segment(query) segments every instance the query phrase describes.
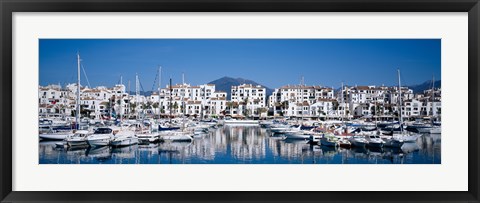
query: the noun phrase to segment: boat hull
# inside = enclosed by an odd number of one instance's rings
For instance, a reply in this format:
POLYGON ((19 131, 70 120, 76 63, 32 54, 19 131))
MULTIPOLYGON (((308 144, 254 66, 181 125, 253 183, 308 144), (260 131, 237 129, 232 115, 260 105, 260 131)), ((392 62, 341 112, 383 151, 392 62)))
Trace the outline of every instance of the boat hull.
POLYGON ((110 145, 112 139, 109 137, 94 137, 96 138, 91 138, 87 139, 87 143, 91 146, 106 146, 110 145))
POLYGON ((300 139, 304 140, 305 139, 309 139, 309 135, 296 134, 292 133, 286 133, 285 136, 286 139, 300 139))
POLYGON ((39 134, 39 137, 45 140, 63 140, 67 138, 69 136, 73 135, 73 133, 67 133, 63 134, 63 133, 54 134, 50 134, 46 133, 48 134, 39 134))
POLYGON ((73 146, 77 146, 88 145, 87 141, 83 140, 79 140, 73 141, 67 140, 67 145, 72 147, 73 146))
POLYGON ((351 140, 353 141, 350 141, 352 146, 359 147, 365 147, 367 143, 366 142, 362 142, 351 140))
POLYGON ((255 120, 225 120, 224 123, 224 125, 235 126, 259 126, 259 122, 255 120))
POLYGON ((142 135, 137 135, 138 139, 138 142, 141 143, 151 143, 158 142, 159 140, 159 139, 158 135, 154 134, 140 134, 142 135))

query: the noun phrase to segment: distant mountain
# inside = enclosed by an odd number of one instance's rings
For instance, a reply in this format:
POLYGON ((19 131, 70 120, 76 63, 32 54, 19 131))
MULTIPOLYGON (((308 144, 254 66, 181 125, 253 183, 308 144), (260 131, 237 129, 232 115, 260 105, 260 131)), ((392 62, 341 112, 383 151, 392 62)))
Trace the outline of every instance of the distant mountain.
POLYGON ((209 84, 215 84, 215 89, 220 91, 224 91, 227 92, 227 99, 230 99, 231 87, 232 86, 237 86, 242 84, 246 84, 259 85, 265 88, 266 88, 266 97, 267 97, 272 94, 274 90, 256 82, 251 80, 240 78, 233 78, 225 76, 219 79, 209 82, 209 84))
MULTIPOLYGON (((423 93, 424 90, 431 89, 432 87, 432 81, 430 80, 421 84, 408 86, 409 88, 413 90, 414 93, 423 93)), ((435 81, 434 86, 436 88, 441 88, 441 80, 437 80, 439 81, 435 81)))

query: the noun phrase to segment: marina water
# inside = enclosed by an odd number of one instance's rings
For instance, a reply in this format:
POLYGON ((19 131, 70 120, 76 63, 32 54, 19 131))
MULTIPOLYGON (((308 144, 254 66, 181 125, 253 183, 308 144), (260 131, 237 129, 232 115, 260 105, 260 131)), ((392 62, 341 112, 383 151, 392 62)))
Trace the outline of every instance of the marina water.
POLYGON ((39 164, 45 164, 441 164, 441 134, 424 134, 414 143, 406 143, 400 148, 353 148, 349 149, 337 147, 329 147, 309 144, 304 140, 279 139, 271 135, 266 129, 258 127, 235 127, 225 126, 217 129, 212 129, 205 137, 195 139, 191 142, 169 142, 153 143, 146 145, 134 145, 126 147, 116 148, 109 146, 96 148, 84 147, 70 148, 56 147, 57 141, 39 141, 39 164))

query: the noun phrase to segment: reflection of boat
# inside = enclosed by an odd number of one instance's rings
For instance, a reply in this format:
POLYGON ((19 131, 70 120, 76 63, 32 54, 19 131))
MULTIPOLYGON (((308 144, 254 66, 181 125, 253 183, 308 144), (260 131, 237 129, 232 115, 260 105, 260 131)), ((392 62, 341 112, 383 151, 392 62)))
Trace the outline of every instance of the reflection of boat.
POLYGON ((320 145, 320 147, 324 155, 328 154, 333 155, 334 155, 337 150, 338 149, 334 146, 330 146, 320 145))
POLYGON ((138 151, 141 152, 146 152, 150 154, 154 154, 154 153, 158 152, 158 144, 156 143, 148 143, 150 144, 138 145, 138 151))
POLYGON ((56 142, 55 145, 57 148, 63 148, 68 144, 65 142, 56 142))
POLYGON ((370 147, 372 148, 368 148, 369 155, 370 154, 375 155, 379 155, 384 152, 383 148, 377 147, 370 147))
POLYGON ((314 134, 312 135, 310 135, 309 138, 308 143, 313 144, 318 144, 322 138, 322 136, 314 134))
POLYGON ((321 147, 318 145, 311 145, 311 148, 313 152, 316 152, 321 151, 321 147))
POLYGON ((181 148, 185 148, 191 146, 192 143, 188 142, 166 142, 161 144, 161 147, 174 148, 176 149, 181 148))
POLYGON ((399 148, 384 148, 384 150, 386 153, 390 153, 392 155, 399 155, 403 154, 403 151, 399 148))
POLYGON ((366 148, 362 147, 355 147, 351 149, 353 152, 359 154, 357 153, 366 154, 368 152, 366 148))
POLYGON ((434 127, 430 129, 429 133, 432 134, 441 134, 441 127, 439 126, 434 126, 434 127))
POLYGON ((138 146, 137 145, 134 145, 130 146, 126 146, 116 147, 112 148, 112 156, 122 158, 134 158, 135 156, 135 151, 136 151, 138 146))
POLYGON ((416 143, 405 143, 401 148, 404 153, 408 153, 416 151, 420 148, 419 147, 416 143))
POLYGON ((59 141, 46 140, 42 140, 39 142, 39 146, 51 146, 55 147, 57 142, 59 141))
POLYGON ((111 157, 111 148, 108 146, 104 146, 102 147, 91 147, 87 149, 86 154, 87 157, 91 157, 99 159, 106 159, 111 157))
POLYGON ((434 144, 441 143, 441 134, 432 134, 430 135, 434 144))
POLYGON ((86 145, 76 145, 72 146, 68 146, 67 148, 67 151, 79 151, 79 150, 81 151, 86 149, 90 146, 86 145))

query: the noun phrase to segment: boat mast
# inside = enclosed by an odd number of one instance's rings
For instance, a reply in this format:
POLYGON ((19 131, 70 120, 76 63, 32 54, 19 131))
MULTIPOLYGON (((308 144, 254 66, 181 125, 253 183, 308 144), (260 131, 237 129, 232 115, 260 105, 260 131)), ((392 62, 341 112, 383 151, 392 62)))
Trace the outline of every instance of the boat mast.
POLYGON ((431 95, 431 99, 432 105, 431 103, 432 113, 432 119, 431 119, 432 125, 432 127, 434 122, 433 119, 434 115, 435 117, 434 112, 434 94, 435 96, 434 91, 434 84, 435 82, 433 74, 432 76, 432 84, 431 95))
POLYGON ((342 127, 344 124, 344 115, 346 112, 346 110, 344 102, 344 93, 343 95, 344 88, 344 84, 342 81, 341 85, 341 89, 340 94, 341 92, 341 97, 343 112, 344 112, 341 117, 342 123, 342 127))
POLYGON ((173 92, 172 85, 172 80, 171 77, 169 83, 170 95, 169 110, 169 121, 171 125, 172 111, 172 102, 173 94, 172 96, 173 92))
POLYGON ((158 90, 158 109, 159 107, 158 114, 159 117, 158 118, 160 121, 161 113, 161 101, 160 97, 161 91, 161 68, 163 67, 159 66, 158 73, 159 77, 158 90))
MULTIPOLYGON (((119 112, 120 118, 120 122, 124 121, 123 120, 123 104, 122 104, 124 100, 123 97, 122 93, 121 95, 120 93, 120 108, 119 112)), ((122 86, 123 84, 123 77, 121 74, 120 83, 122 86)), ((117 91, 115 91, 115 95, 117 95, 117 91)))
POLYGON ((401 88, 400 71, 401 70, 397 69, 398 79, 399 101, 399 118, 400 128, 401 132, 403 132, 403 128, 402 123, 403 125, 402 109, 402 101, 401 88))
POLYGON ((79 53, 77 53, 77 105, 76 122, 76 129, 78 130, 80 126, 80 109, 81 111, 80 104, 80 84, 81 80, 80 73, 80 61, 81 61, 79 53))
POLYGON ((136 104, 135 106, 137 115, 136 119, 137 118, 138 121, 139 117, 138 105, 139 95, 139 84, 138 75, 136 72, 136 99, 135 104, 136 104))
POLYGON ((127 114, 128 118, 126 119, 129 119, 131 114, 131 108, 130 110, 131 106, 131 98, 130 100, 131 96, 130 98, 131 88, 131 83, 129 79, 128 84, 128 98, 127 96, 128 100, 128 116, 127 114))

